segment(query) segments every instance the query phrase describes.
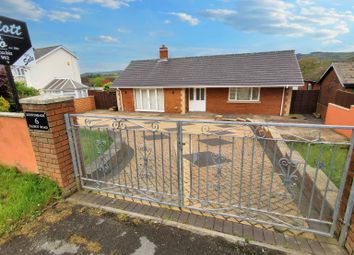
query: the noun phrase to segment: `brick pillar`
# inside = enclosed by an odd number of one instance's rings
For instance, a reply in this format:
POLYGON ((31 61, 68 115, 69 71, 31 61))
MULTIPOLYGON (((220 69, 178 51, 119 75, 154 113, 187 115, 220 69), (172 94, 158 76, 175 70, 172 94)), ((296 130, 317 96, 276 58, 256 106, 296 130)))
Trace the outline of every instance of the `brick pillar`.
MULTIPOLYGON (((341 199, 339 215, 339 219, 337 223, 337 233, 338 235, 340 231, 343 226, 344 217, 346 212, 349 200, 350 193, 354 177, 354 150, 353 152, 349 168, 348 174, 346 178, 345 185, 342 198, 341 199)), ((348 251, 350 255, 354 253, 354 216, 352 213, 346 239, 345 240, 345 247, 348 251)))
POLYGON ((41 95, 39 96, 22 99, 20 101, 24 112, 45 112, 47 116, 49 127, 48 131, 28 129, 30 136, 37 163, 39 175, 47 176, 58 183, 59 187, 62 188, 64 195, 69 194, 76 190, 76 184, 73 169, 73 167, 65 124, 64 117, 64 113, 74 113, 74 102, 71 96, 60 97, 56 96, 41 95))

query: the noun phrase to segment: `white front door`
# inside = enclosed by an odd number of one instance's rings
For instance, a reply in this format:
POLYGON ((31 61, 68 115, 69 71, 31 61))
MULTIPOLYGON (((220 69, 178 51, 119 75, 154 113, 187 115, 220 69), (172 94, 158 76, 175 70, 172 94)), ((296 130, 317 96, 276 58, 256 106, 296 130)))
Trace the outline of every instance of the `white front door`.
POLYGON ((199 111, 203 112, 206 111, 206 88, 190 88, 189 91, 189 111, 199 111))

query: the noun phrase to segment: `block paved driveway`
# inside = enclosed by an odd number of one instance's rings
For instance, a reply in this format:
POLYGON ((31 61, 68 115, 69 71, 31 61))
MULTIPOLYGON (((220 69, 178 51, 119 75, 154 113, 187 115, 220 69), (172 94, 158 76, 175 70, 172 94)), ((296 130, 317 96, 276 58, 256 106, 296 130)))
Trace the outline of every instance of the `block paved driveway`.
POLYGON ((171 254, 252 254, 285 254, 281 252, 259 247, 249 244, 236 244, 227 242, 223 239, 197 235, 188 231, 166 226, 160 224, 133 219, 129 219, 127 215, 108 213, 97 209, 89 208, 65 202, 61 202, 54 207, 47 210, 44 214, 15 232, 9 237, 0 239, 0 254, 5 255, 23 254, 28 255, 47 255, 96 254, 119 255, 131 254, 136 255, 171 254))
MULTIPOLYGON (((285 187, 278 172, 273 166, 275 164, 266 152, 268 146, 265 142, 253 138, 253 132, 250 127, 230 125, 190 123, 183 123, 183 175, 185 205, 193 207, 211 210, 216 210, 236 205, 244 209, 223 209, 221 212, 248 218, 278 223, 286 222, 296 226, 307 227, 307 222, 297 218, 302 215, 291 195, 285 187), (276 214, 257 213, 257 210, 268 211, 276 214), (254 208, 250 212, 248 208, 254 208), (288 215, 296 217, 282 216, 288 215)), ((99 177, 92 174, 92 178, 110 183, 106 185, 101 183, 99 187, 105 190, 122 193, 159 200, 177 205, 178 189, 177 162, 177 127, 175 122, 162 122, 147 121, 132 120, 123 123, 125 129, 116 131, 113 135, 121 137, 119 138, 132 149, 126 165, 120 169, 115 169, 109 173, 99 177), (119 187, 112 187, 112 182, 123 186, 119 187), (144 167, 144 159, 148 163, 144 167), (156 132, 151 131, 156 128, 156 132)), ((112 119, 99 119, 95 124, 103 130, 107 127, 112 127, 112 119)), ((83 127, 85 122, 84 118, 79 118, 78 123, 83 127)), ((94 181, 87 185, 98 187, 94 181)))

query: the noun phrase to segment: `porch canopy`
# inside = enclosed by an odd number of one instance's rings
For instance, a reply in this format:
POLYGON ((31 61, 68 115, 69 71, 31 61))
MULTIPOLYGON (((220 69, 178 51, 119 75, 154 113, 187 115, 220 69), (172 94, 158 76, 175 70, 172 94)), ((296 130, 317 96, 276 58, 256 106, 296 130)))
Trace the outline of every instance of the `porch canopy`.
POLYGON ((43 92, 47 94, 69 95, 70 95, 76 98, 87 97, 88 95, 88 86, 85 85, 68 78, 62 78, 58 79, 54 79, 43 88, 43 92))

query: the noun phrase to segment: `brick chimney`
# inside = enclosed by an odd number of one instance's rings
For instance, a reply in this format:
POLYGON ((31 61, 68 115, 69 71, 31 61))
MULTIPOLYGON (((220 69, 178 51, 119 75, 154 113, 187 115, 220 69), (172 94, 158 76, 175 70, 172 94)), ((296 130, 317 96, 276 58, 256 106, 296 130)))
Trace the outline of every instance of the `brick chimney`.
POLYGON ((160 49, 159 47, 159 51, 160 59, 163 60, 167 60, 168 58, 168 49, 165 45, 161 45, 160 49))

